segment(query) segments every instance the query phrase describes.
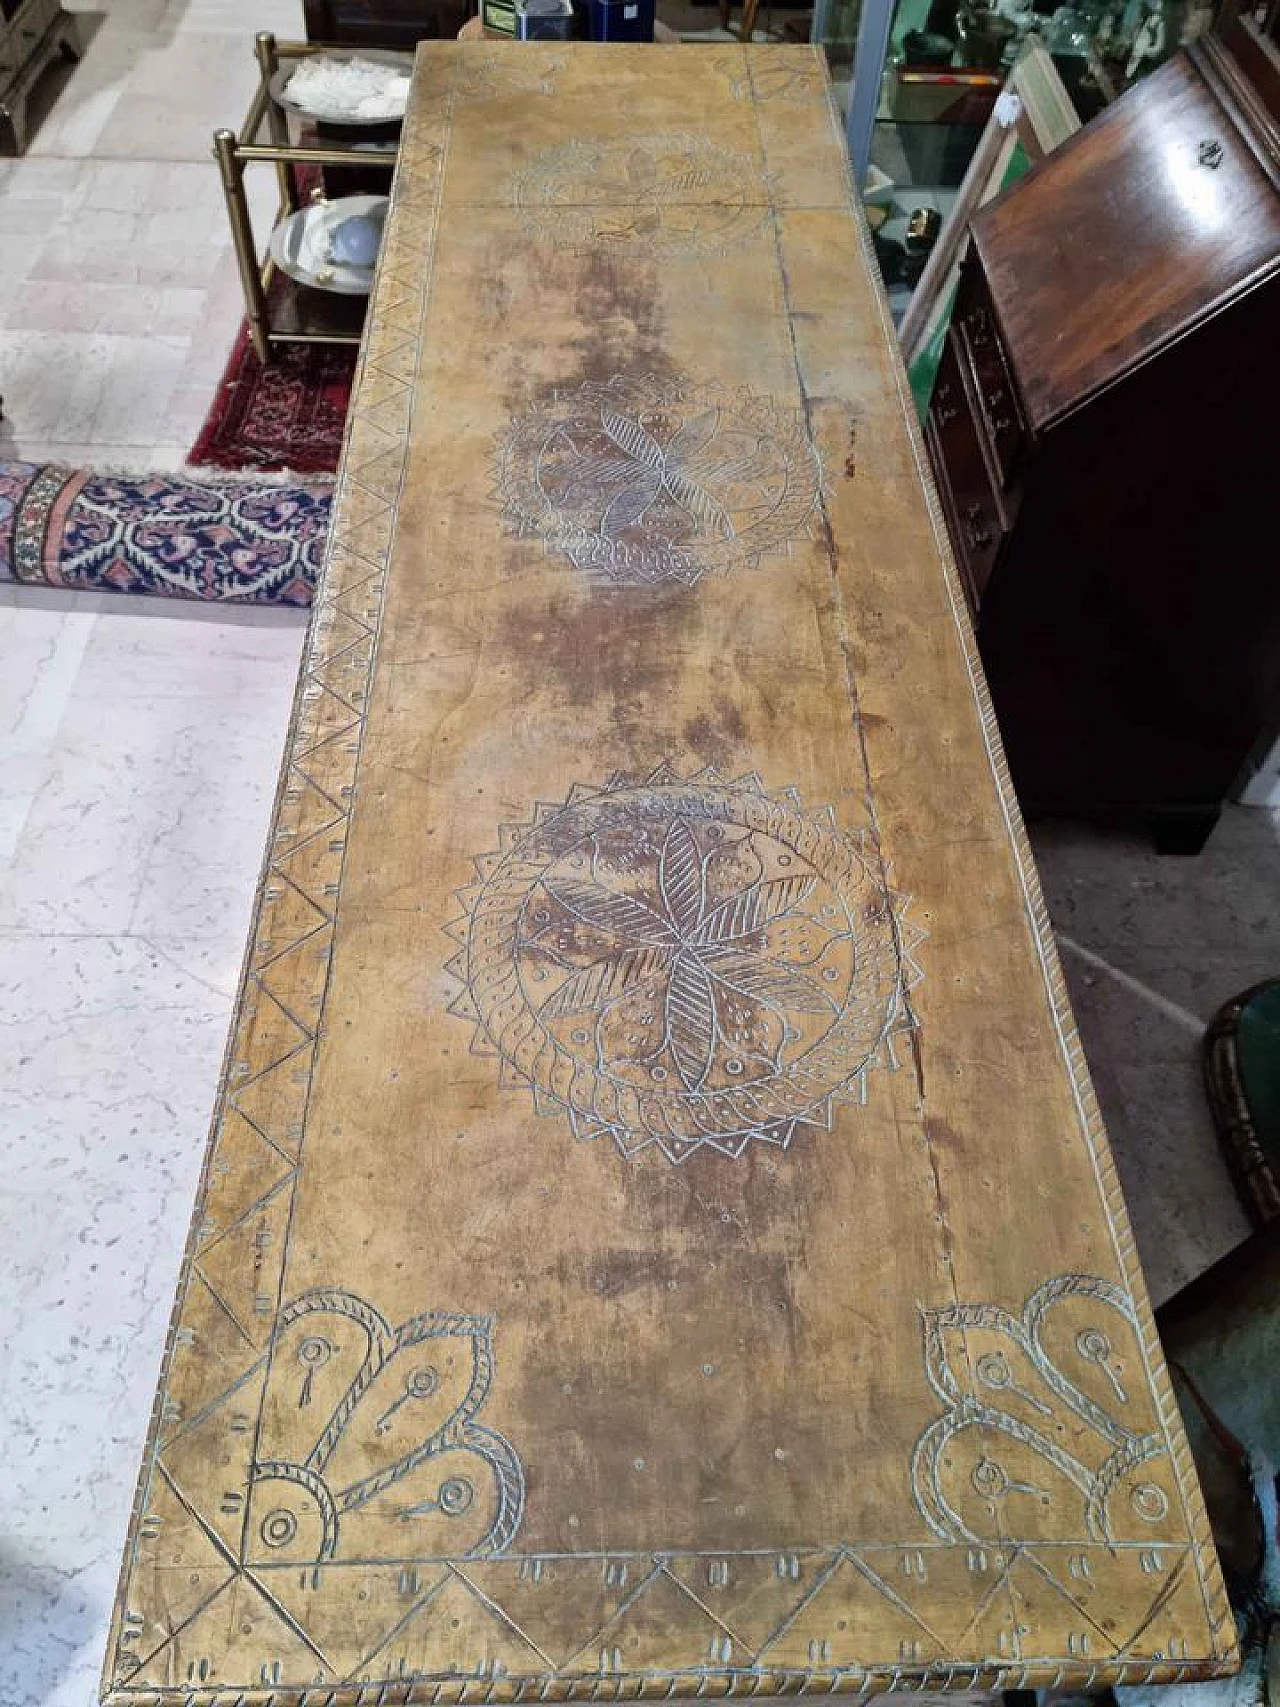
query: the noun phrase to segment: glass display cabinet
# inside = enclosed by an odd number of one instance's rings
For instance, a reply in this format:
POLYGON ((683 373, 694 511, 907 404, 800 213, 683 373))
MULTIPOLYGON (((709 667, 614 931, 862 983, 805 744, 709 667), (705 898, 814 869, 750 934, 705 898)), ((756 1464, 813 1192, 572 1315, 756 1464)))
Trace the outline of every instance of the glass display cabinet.
MULTIPOLYGON (((1030 36, 1042 43, 1074 109, 1083 122, 1166 61, 1176 49, 1204 37, 1214 17, 1214 0, 817 0, 812 36, 826 51, 846 127, 854 178, 861 184, 895 314, 902 314, 993 116, 1010 68, 1030 36)), ((1274 18, 1280 0, 1260 0, 1258 11, 1274 18)), ((1263 34, 1263 22, 1253 20, 1254 34, 1263 34)))

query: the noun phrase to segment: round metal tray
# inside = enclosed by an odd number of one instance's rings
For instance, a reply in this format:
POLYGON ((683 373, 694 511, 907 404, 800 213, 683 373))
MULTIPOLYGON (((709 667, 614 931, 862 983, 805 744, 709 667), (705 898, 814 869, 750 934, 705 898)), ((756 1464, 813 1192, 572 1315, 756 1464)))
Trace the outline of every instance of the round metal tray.
MULTIPOLYGON (((268 84, 271 97, 277 104, 310 118, 327 124, 349 126, 353 128, 369 128, 399 124, 404 116, 359 117, 349 113, 306 106, 291 98, 288 91, 290 82, 304 60, 296 60, 280 65, 268 84)), ((407 74, 412 72, 413 55, 385 50, 353 49, 349 51, 326 51, 321 57, 332 61, 344 63, 357 59, 398 68, 407 74)))
POLYGON ((326 231, 339 222, 355 215, 385 216, 390 203, 386 196, 354 195, 311 204, 288 216, 273 229, 270 239, 270 253, 278 269, 298 283, 317 289, 348 296, 367 296, 372 288, 375 267, 363 268, 327 259, 326 231))

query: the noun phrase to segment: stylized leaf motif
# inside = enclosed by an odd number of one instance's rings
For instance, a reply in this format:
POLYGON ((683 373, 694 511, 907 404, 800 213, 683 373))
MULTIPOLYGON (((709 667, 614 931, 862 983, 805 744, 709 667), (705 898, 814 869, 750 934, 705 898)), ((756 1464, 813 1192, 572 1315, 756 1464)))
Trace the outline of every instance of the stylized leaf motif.
POLYGON ((764 488, 773 484, 777 474, 777 450, 772 440, 763 435, 736 431, 722 432, 713 445, 682 462, 682 470, 686 477, 699 482, 713 478, 722 487, 739 481, 764 488))
POLYGON ((742 889, 708 913, 699 930, 699 940, 705 943, 724 942, 750 935, 803 904, 816 886, 814 876, 796 875, 772 879, 742 889))
POLYGON ((597 961, 572 975, 543 1004, 539 1012, 544 1018, 555 1019, 598 1009, 616 1000, 646 978, 664 970, 669 958, 668 951, 652 948, 629 951, 597 961))
MULTIPOLYGON (((621 376, 604 384, 594 380, 544 402, 513 426, 501 453, 500 480, 509 513, 524 533, 540 533, 547 544, 561 547, 579 567, 630 581, 697 580, 705 571, 758 562, 763 554, 785 549, 806 528, 818 499, 820 468, 803 418, 771 399, 687 384, 621 376), (644 483, 646 474, 662 482, 659 494, 644 483)), ((699 164, 684 173, 643 149, 629 167, 635 178, 621 213, 601 207, 597 193, 559 212, 576 245, 599 241, 644 250, 648 225, 660 239, 667 220, 684 238, 690 204, 705 201, 709 226, 736 220, 735 207, 717 193, 718 178, 699 164)), ((627 175, 597 166, 597 189, 627 175)))
POLYGON ((658 874, 660 894, 671 921, 682 938, 687 938, 696 930, 702 915, 703 899, 703 882, 702 863, 696 841, 687 823, 677 816, 668 829, 659 860, 658 874))
POLYGON ((656 472, 641 469, 631 471, 630 483, 616 494, 606 508, 600 522, 601 531, 611 536, 616 536, 637 525, 663 491, 663 482, 656 472))
POLYGON ((684 475, 668 468, 664 484, 674 500, 692 514, 702 525, 704 533, 710 531, 722 539, 728 540, 735 537, 735 528, 729 512, 706 489, 684 475))
POLYGON ((592 929, 613 935, 627 945, 638 943, 655 947, 676 945, 676 935, 668 923, 635 898, 607 888, 598 883, 565 878, 545 883, 547 893, 575 918, 592 929))
POLYGON ((669 443, 667 450, 667 462, 685 467, 715 439, 721 420, 721 410, 712 407, 683 422, 669 443))
POLYGON ((613 488, 627 490, 638 475, 633 460, 620 458, 615 452, 593 455, 586 451, 567 433, 562 432, 555 437, 562 441, 568 468, 559 467, 552 459, 547 475, 553 479, 554 497, 546 493, 543 470, 539 469, 539 484, 545 503, 576 508, 582 506, 597 507, 613 488), (556 485, 563 478, 563 486, 556 485))
POLYGON ((602 408, 600 412, 601 425, 609 436, 636 462, 658 471, 664 470, 666 458, 661 446, 638 422, 615 411, 602 408))
POLYGON ((666 999, 667 1032, 672 1055, 682 1082, 691 1091, 699 1091, 705 1082, 714 1053, 717 1036, 714 998, 711 981, 703 967, 692 954, 680 954, 672 961, 666 999))
POLYGON ((785 965, 728 945, 711 944, 701 950, 701 958, 708 971, 731 988, 759 1002, 778 1008, 806 1012, 835 1012, 835 1005, 827 994, 809 978, 785 965))

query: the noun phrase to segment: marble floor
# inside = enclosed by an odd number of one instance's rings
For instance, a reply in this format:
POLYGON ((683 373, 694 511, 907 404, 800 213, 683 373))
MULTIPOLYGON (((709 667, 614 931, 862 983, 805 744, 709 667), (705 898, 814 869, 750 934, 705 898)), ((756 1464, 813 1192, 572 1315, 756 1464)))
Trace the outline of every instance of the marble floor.
MULTIPOLYGON (((0 586, 0 1433, 0 1704, 4 1707, 90 1707, 104 1631, 244 939, 300 647, 301 621, 292 613, 222 611, 0 586)), ((213 126, 240 113, 252 86, 251 29, 301 27, 291 0, 105 0, 84 62, 60 91, 25 160, 0 162, 0 387, 7 400, 0 455, 88 457, 99 463, 177 463, 194 437, 240 312, 208 143, 213 126)), ((1246 1230, 1218 1157, 1196 1074, 1198 1033, 1219 1003, 1280 961, 1280 827, 1273 812, 1235 808, 1198 861, 1160 861, 1138 840, 1055 826, 1036 835, 1048 896, 1154 1290, 1162 1297, 1229 1248, 1246 1230)))
MULTIPOLYGON (((257 82, 252 37, 257 28, 295 37, 303 34, 300 0, 257 0, 251 9, 230 0, 68 0, 80 18, 85 56, 69 77, 53 73, 32 108, 48 107, 22 160, 0 159, 0 390, 6 409, 0 428, 0 456, 162 467, 180 466, 205 416, 244 308, 212 149, 215 128, 239 125, 257 82)), ((270 167, 249 172, 246 183, 255 217, 267 222, 275 193, 270 167)))

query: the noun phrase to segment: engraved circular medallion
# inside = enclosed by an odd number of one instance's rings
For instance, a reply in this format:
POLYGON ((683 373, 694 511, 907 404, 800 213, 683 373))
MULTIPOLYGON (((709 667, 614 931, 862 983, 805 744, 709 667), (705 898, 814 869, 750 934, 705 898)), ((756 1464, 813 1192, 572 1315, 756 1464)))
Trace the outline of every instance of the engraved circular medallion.
POLYGON ((658 254, 705 254, 725 251, 761 227, 769 211, 768 185, 757 163, 747 154, 694 135, 671 134, 618 141, 576 141, 547 150, 516 181, 516 199, 531 235, 563 249, 648 258, 658 254))
POLYGON ((829 814, 805 815, 792 795, 769 796, 754 778, 729 783, 710 770, 687 782, 665 769, 641 783, 619 778, 601 790, 576 790, 564 806, 542 811, 505 852, 479 862, 482 881, 464 896, 469 914, 457 930, 466 946, 452 966, 466 986, 451 1010, 475 1021, 481 1038, 534 1092, 540 1109, 566 1111, 578 1137, 610 1136, 626 1156, 654 1146, 677 1163, 703 1147, 738 1157, 753 1138, 786 1147, 799 1124, 829 1126, 835 1100, 862 1099, 866 1070, 887 1059, 889 1033, 906 1022, 903 994, 912 979, 900 932, 903 902, 886 887, 873 848, 837 828, 829 814))
POLYGON ((591 382, 552 397, 515 421, 497 449, 497 487, 512 526, 564 551, 575 564, 623 582, 695 581, 705 572, 755 565, 763 554, 783 550, 809 526, 820 493, 820 466, 800 413, 750 391, 621 375, 607 383, 591 382))

